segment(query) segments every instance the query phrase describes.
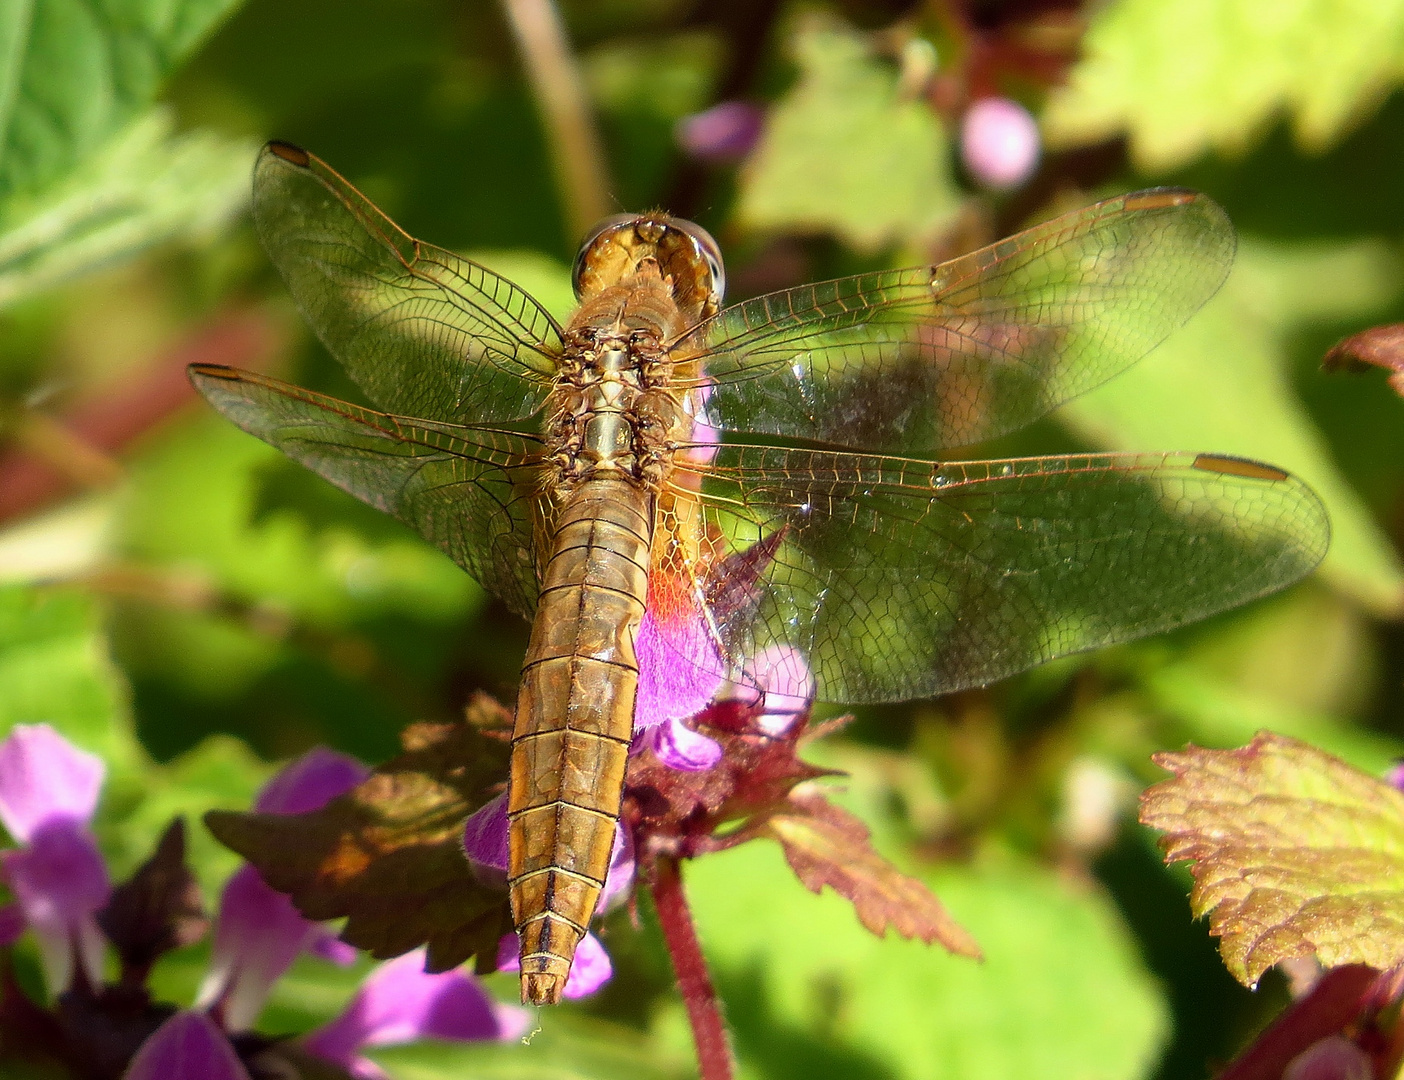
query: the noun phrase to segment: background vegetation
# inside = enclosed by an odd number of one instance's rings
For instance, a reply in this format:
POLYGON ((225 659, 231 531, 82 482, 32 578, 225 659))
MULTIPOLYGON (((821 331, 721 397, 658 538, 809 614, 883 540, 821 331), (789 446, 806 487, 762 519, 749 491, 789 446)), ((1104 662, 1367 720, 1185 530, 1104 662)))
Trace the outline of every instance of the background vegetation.
MULTIPOLYGON (((1341 335, 1404 316, 1400 244, 1404 231, 1404 2, 1282 5, 1275 0, 954 3, 563 0, 561 9, 605 146, 610 197, 623 209, 665 206, 715 232, 728 258, 731 300, 816 278, 945 257, 1094 197, 1154 184, 1186 184, 1221 200, 1242 232, 1239 263, 1226 288, 1188 328, 1127 375, 996 449, 1010 453, 1099 448, 1212 450, 1266 459, 1307 477, 1331 506, 1335 545, 1320 573, 1283 595, 1167 637, 1064 661, 997 686, 935 702, 860 710, 855 724, 815 755, 850 774, 844 801, 871 823, 885 853, 924 876, 986 951, 982 966, 911 942, 870 938, 841 900, 796 889, 777 850, 758 843, 690 866, 689 889, 746 1075, 758 1078, 1192 1080, 1233 1055, 1288 999, 1276 971, 1252 994, 1226 975, 1204 926, 1189 919, 1187 874, 1167 869, 1132 810, 1157 748, 1240 745, 1263 726, 1308 740, 1379 774, 1404 746, 1404 406, 1378 379, 1322 375, 1319 357, 1341 335), (980 190, 958 157, 959 120, 969 98, 995 92, 1021 99, 1042 120, 1046 156, 1031 181, 1003 195, 980 190), (677 121, 728 98, 767 110, 761 141, 738 161, 708 164, 679 146, 677 121)), ((341 397, 356 393, 302 325, 243 214, 257 144, 274 135, 314 149, 414 234, 483 259, 563 313, 577 228, 503 7, 478 0, 35 1, 0 13, 0 725, 46 721, 110 763, 98 834, 119 875, 142 858, 172 814, 246 805, 274 762, 321 742, 374 762, 389 756, 405 723, 454 716, 476 688, 511 701, 528 629, 420 540, 231 427, 189 393, 182 366, 196 360, 258 367, 341 397)), ((686 1076, 691 1048, 657 933, 645 906, 637 931, 622 912, 606 928, 617 977, 597 998, 544 1013, 530 1046, 416 1047, 381 1056, 400 1077, 686 1076)), ((281 984, 260 1028, 298 1032, 335 1013, 360 973, 306 959, 281 984)), ((209 898, 238 861, 195 825, 191 856, 209 898)), ((187 1003, 206 960, 199 946, 163 961, 155 985, 187 1003)))

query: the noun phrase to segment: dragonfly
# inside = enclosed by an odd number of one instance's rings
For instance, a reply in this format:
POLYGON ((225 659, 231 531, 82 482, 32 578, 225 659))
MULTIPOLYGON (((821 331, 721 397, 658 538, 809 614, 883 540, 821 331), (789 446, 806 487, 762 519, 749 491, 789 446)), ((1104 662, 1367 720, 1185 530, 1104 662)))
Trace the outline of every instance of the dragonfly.
POLYGON ((661 212, 610 217, 586 236, 572 270, 578 307, 563 324, 518 286, 472 260, 412 238, 319 158, 286 142, 268 143, 254 168, 255 229, 308 323, 375 408, 339 400, 258 373, 194 364, 189 377, 219 413, 346 491, 409 524, 532 625, 517 703, 508 788, 510 902, 520 941, 523 1001, 557 1002, 606 878, 635 722, 645 639, 654 665, 694 674, 700 685, 765 687, 756 658, 781 653, 802 666, 819 700, 855 703, 906 700, 983 685, 1060 656, 1168 630, 1285 587, 1317 566, 1330 540, 1326 509, 1303 481, 1272 465, 1216 453, 1093 453, 981 461, 948 452, 1021 428, 1140 360, 1200 308, 1227 277, 1237 240, 1225 213, 1208 197, 1178 188, 1141 191, 1088 206, 948 262, 804 285, 723 307, 724 265, 716 242, 699 226, 661 212))

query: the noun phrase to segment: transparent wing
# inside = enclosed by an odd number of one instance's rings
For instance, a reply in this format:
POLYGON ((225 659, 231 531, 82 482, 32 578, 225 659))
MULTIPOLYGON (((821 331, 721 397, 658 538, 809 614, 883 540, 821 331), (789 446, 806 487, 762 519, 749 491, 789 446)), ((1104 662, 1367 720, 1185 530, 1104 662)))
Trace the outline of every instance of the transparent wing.
POLYGON ((449 422, 498 423, 531 417, 544 401, 561 343, 561 328, 527 293, 479 265, 410 237, 319 158, 284 143, 270 143, 263 150, 253 172, 253 215, 257 233, 311 327, 369 398, 386 411, 449 422))
POLYGON ((375 412, 268 377, 215 365, 194 365, 188 370, 195 387, 224 417, 365 502, 400 519, 445 552, 485 588, 530 619, 537 596, 534 495, 540 447, 536 439, 518 434, 423 421, 375 412))
POLYGON ((748 660, 775 646, 796 649, 808 661, 822 699, 849 702, 899 700, 983 685, 1056 657, 1170 629, 1273 591, 1307 574, 1323 557, 1330 537, 1326 510, 1310 489, 1281 470, 1240 459, 1194 454, 1086 455, 943 464, 871 455, 728 444, 719 447, 712 465, 682 463, 673 474, 676 491, 699 492, 713 550, 729 553, 706 561, 699 585, 727 676, 745 683, 748 660))
POLYGON ((970 444, 1022 427, 1068 399, 1099 385, 1142 357, 1190 317, 1222 285, 1233 259, 1236 238, 1224 211, 1202 194, 1160 188, 1103 201, 939 266, 873 273, 795 288, 743 302, 698 325, 672 346, 675 356, 703 355, 706 422, 725 431, 798 437, 873 451, 923 453, 970 444))

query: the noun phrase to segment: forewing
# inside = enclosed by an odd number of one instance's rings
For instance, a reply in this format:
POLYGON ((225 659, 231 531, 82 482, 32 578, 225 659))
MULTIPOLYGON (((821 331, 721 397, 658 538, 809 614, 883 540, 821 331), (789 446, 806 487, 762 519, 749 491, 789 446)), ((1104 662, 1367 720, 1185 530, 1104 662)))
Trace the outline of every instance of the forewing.
POLYGON ((712 611, 712 625, 729 677, 747 683, 747 663, 775 647, 795 649, 808 661, 822 699, 853 702, 907 699, 986 684, 1056 657, 1163 631, 1269 593, 1307 574, 1325 554, 1330 531, 1324 506, 1302 482, 1270 466, 1207 454, 1087 455, 943 464, 870 455, 727 444, 720 447, 711 465, 683 464, 673 474, 680 488, 700 486, 713 544, 733 554, 715 563, 703 587, 712 611))
POLYGON ((253 176, 253 214, 257 235, 286 282, 305 319, 375 405, 394 413, 458 423, 499 423, 531 417, 544 402, 561 344, 561 331, 550 315, 523 290, 475 263, 410 237, 319 158, 286 144, 271 143, 261 152, 253 176))
POLYGON ((1176 189, 1158 189, 1103 201, 939 266, 871 273, 769 294, 729 308, 685 335, 672 349, 678 357, 703 353, 706 422, 725 431, 799 437, 867 450, 922 454, 976 442, 1022 427, 1067 400, 1100 384, 1141 358, 1190 317, 1222 285, 1233 259, 1236 238, 1225 213, 1207 197, 1176 189))
POLYGON ((381 414, 262 375, 211 365, 194 365, 188 370, 195 387, 225 417, 349 493, 411 526, 518 613, 530 618, 536 603, 534 489, 540 446, 532 437, 381 414))

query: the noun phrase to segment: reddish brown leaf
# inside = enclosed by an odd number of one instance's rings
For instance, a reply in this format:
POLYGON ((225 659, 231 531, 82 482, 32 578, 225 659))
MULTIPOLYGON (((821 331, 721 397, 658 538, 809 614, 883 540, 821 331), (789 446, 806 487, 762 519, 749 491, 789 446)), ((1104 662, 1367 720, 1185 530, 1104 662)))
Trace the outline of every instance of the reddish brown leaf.
POLYGON ((478 880, 462 849, 462 827, 468 815, 496 793, 506 773, 508 749, 502 729, 510 723, 510 714, 484 696, 471 705, 467 723, 412 726, 402 736, 405 753, 382 766, 357 788, 318 811, 300 815, 253 814, 215 811, 205 817, 216 838, 249 860, 273 887, 290 895, 301 912, 313 919, 347 918, 341 938, 381 959, 396 956, 427 942, 430 970, 447 970, 476 955, 481 970, 493 970, 498 939, 511 929, 504 882, 478 880))
POLYGON ((152 964, 162 953, 197 942, 207 931, 209 922, 204 909, 198 883, 185 863, 185 840, 184 821, 176 818, 166 830, 152 855, 128 881, 115 888, 106 906, 97 915, 97 921, 121 958, 124 980, 139 985, 152 964))
POLYGON ((785 810, 768 816, 762 830, 780 842, 790 867, 806 887, 817 894, 827 885, 852 903, 862 925, 876 936, 884 936, 889 928, 906 938, 918 938, 927 943, 938 942, 951 952, 974 957, 982 955, 976 942, 951 916, 923 883, 900 872, 871 847, 868 830, 858 819, 816 795, 791 798, 785 810))
POLYGON ((1314 954, 1325 967, 1362 963, 1384 971, 1404 961, 1404 793, 1308 744, 1264 731, 1248 747, 1224 751, 1188 747, 1184 752, 1156 754, 1155 762, 1176 775, 1148 789, 1141 798, 1141 822, 1166 833, 1160 842, 1168 861, 1193 860, 1192 908, 1197 916, 1208 914, 1226 965, 1239 981, 1252 985, 1267 968, 1282 960, 1314 954))
POLYGON ((694 721, 696 729, 719 742, 724 753, 715 768, 699 772, 682 772, 663 765, 652 753, 637 753, 630 758, 626 784, 625 816, 634 829, 656 847, 687 856, 706 850, 718 825, 764 811, 781 803, 797 784, 834 773, 799 760, 798 751, 805 742, 836 729, 846 720, 808 731, 807 715, 799 717, 783 735, 770 735, 758 728, 759 707, 732 701, 713 704, 694 721))
POLYGON ((1389 383, 1396 392, 1404 396, 1404 322, 1373 327, 1344 339, 1328 350, 1323 359, 1323 366, 1327 371, 1355 373, 1365 370, 1369 366, 1381 367, 1392 372, 1389 383))

